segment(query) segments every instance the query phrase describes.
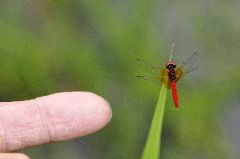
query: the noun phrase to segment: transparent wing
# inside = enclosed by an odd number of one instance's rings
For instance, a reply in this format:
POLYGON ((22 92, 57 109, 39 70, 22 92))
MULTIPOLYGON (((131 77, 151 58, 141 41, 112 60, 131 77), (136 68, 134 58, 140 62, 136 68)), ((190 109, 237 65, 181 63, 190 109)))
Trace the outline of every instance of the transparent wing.
POLYGON ((157 79, 157 78, 152 76, 138 75, 139 76, 135 76, 138 78, 144 80, 150 81, 154 83, 159 85, 160 84, 162 83, 158 80, 157 79))
POLYGON ((197 69, 194 65, 196 62, 199 56, 196 52, 192 55, 184 62, 179 66, 176 69, 176 81, 177 81, 183 77, 185 75, 197 69))
POLYGON ((197 69, 194 65, 198 59, 199 57, 199 56, 196 52, 192 55, 184 62, 179 66, 178 66, 176 70, 180 71, 179 72, 180 77, 182 73, 182 76, 193 71, 197 69))
POLYGON ((177 67, 175 71, 176 77, 175 81, 177 82, 178 80, 182 78, 184 74, 183 69, 180 65, 179 67, 177 67))
POLYGON ((155 66, 144 60, 139 58, 137 58, 136 61, 137 63, 141 68, 149 73, 151 73, 151 75, 156 75, 158 73, 161 68, 157 66, 155 66))
POLYGON ((140 79, 141 79, 153 82, 154 83, 159 85, 160 84, 164 84, 169 90, 171 87, 171 82, 168 77, 168 70, 166 69, 162 69, 158 76, 150 76, 140 75, 136 76, 140 79))

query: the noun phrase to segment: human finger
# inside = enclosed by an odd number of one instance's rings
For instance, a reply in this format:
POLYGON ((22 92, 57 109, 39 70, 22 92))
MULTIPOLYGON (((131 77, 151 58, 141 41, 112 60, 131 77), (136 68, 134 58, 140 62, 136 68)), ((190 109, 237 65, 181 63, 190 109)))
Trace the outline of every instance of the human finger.
POLYGON ((26 101, 0 103, 0 152, 9 152, 31 146, 52 142, 67 140, 86 135, 102 128, 108 123, 111 118, 111 110, 109 104, 101 97, 89 92, 63 92, 26 101))

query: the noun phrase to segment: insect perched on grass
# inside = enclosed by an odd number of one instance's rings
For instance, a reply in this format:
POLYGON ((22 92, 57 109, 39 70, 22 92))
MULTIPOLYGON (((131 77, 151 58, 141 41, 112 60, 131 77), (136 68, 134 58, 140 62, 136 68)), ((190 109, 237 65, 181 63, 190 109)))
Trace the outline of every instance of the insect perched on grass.
POLYGON ((164 84, 167 88, 172 90, 172 95, 175 107, 178 108, 179 106, 178 96, 177 89, 177 82, 185 75, 197 69, 196 67, 193 67, 193 65, 197 59, 198 55, 199 54, 195 53, 189 57, 186 61, 181 64, 182 65, 177 66, 175 62, 172 61, 172 57, 174 45, 174 43, 173 42, 172 47, 170 53, 170 57, 168 63, 166 64, 166 68, 162 68, 161 70, 161 67, 154 66, 143 60, 139 59, 137 59, 137 61, 140 66, 144 66, 144 68, 149 70, 151 71, 150 73, 154 76, 142 76, 140 75, 136 77, 147 80, 150 80, 158 84, 160 83, 164 84))

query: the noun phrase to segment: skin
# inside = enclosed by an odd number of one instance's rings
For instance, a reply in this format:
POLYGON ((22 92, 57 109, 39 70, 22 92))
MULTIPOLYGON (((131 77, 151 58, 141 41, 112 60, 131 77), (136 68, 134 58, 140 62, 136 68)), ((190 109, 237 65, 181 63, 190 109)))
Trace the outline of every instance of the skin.
POLYGON ((0 103, 0 159, 30 159, 26 155, 17 153, 9 153, 24 148, 48 143, 68 140, 87 135, 96 131, 104 127, 111 119, 112 113, 108 102, 98 95, 88 92, 64 92, 25 101, 7 102, 0 103))

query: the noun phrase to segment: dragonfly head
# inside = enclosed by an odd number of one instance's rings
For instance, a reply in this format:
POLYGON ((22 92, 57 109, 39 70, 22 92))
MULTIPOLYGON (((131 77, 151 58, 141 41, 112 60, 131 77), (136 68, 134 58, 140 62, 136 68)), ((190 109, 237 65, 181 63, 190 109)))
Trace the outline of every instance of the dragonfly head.
POLYGON ((172 62, 170 62, 166 64, 166 68, 169 69, 171 69, 176 68, 176 64, 172 62))

